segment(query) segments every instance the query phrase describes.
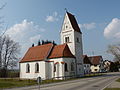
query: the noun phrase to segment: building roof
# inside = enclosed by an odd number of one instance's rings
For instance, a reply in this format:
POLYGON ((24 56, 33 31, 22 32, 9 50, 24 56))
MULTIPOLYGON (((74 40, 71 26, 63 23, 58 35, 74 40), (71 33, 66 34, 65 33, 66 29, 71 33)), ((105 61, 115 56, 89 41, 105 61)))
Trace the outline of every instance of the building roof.
POLYGON ((19 62, 25 62, 32 61, 43 60, 48 56, 49 52, 53 46, 53 44, 49 43, 51 44, 47 44, 33 47, 29 48, 22 60, 19 62))
POLYGON ((86 64, 91 64, 91 63, 87 55, 83 55, 82 58, 83 56, 83 63, 86 64))
POLYGON ((101 61, 102 59, 103 61, 102 56, 92 56, 88 58, 90 59, 90 60, 93 65, 99 65, 101 61))
POLYGON ((54 46, 54 45, 50 43, 51 44, 46 44, 42 45, 29 48, 22 60, 21 59, 20 63, 25 62, 37 61, 41 61, 51 58, 59 58, 66 57, 75 58, 75 57, 71 52, 69 49, 68 45, 67 44, 57 45, 54 46))
POLYGON ((74 15, 70 14, 72 13, 67 12, 67 14, 70 20, 72 26, 75 31, 82 33, 81 31, 75 18, 74 15))
POLYGON ((54 46, 54 47, 49 57, 47 58, 54 58, 67 57, 75 58, 73 54, 71 52, 67 44, 61 44, 63 45, 58 45, 54 46))

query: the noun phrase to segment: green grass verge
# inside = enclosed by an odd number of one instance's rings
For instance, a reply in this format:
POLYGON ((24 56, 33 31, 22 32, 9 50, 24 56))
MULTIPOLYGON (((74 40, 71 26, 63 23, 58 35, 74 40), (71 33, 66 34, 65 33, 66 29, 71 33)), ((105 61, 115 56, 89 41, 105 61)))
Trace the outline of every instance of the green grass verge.
POLYGON ((115 81, 120 82, 120 78, 115 81))
POLYGON ((13 79, 0 79, 0 88, 7 88, 18 87, 31 85, 35 85, 36 83, 36 81, 34 80, 27 80, 13 79))
POLYGON ((120 90, 120 88, 106 88, 103 90, 120 90))
MULTIPOLYGON (((6 88, 20 87, 33 85, 37 84, 37 81, 35 80, 24 80, 12 78, 9 79, 5 78, 7 79, 2 79, 1 77, 0 82, 0 89, 3 88, 1 89, 6 88)), ((82 79, 96 76, 100 76, 103 74, 92 74, 88 75, 84 76, 86 77, 77 78, 73 78, 62 80, 43 80, 41 84, 53 83, 58 82, 66 81, 71 80, 82 79)))
POLYGON ((96 73, 94 74, 86 74, 85 77, 93 77, 97 76, 106 75, 102 73, 96 73))

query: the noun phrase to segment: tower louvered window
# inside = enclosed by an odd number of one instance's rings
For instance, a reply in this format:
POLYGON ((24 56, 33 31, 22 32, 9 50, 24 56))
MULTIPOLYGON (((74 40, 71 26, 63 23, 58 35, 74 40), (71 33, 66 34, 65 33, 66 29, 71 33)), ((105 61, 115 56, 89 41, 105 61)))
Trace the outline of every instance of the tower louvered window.
POLYGON ((68 43, 69 41, 69 37, 65 37, 65 42, 68 43))

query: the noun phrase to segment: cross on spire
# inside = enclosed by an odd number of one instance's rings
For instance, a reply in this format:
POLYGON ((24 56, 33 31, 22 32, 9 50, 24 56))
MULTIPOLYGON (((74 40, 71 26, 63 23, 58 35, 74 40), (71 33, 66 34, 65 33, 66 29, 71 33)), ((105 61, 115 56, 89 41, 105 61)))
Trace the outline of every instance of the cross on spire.
POLYGON ((68 12, 66 7, 65 10, 67 12, 68 12))

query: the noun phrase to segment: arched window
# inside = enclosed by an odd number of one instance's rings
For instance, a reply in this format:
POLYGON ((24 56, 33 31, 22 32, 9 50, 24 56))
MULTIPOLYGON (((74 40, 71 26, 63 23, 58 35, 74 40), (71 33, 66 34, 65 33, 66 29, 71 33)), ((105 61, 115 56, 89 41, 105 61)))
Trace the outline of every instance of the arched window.
POLYGON ((77 36, 77 41, 79 44, 79 38, 77 36))
POLYGON ((65 37, 65 43, 71 42, 69 40, 69 37, 65 37))
POLYGON ((35 65, 35 72, 39 72, 39 64, 37 62, 35 65))
POLYGON ((72 61, 71 66, 71 71, 74 71, 74 63, 72 61))
POLYGON ((56 64, 54 64, 54 72, 56 72, 56 64))
POLYGON ((66 62, 65 64, 65 67, 64 68, 66 73, 68 71, 67 64, 66 62))
POLYGON ((28 64, 26 64, 26 72, 29 73, 30 71, 30 65, 28 64))

